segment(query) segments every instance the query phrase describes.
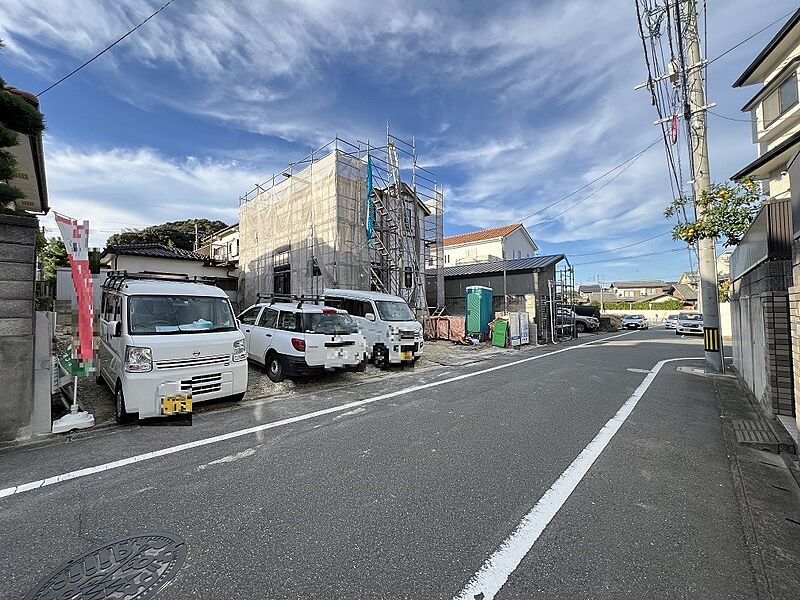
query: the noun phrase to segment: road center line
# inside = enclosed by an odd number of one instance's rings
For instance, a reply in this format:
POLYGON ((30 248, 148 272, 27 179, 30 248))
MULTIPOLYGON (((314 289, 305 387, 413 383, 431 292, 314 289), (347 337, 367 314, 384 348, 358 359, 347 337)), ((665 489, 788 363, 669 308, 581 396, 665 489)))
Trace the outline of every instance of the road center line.
POLYGON ((0 498, 14 495, 75 479, 172 454, 237 438, 254 433, 284 426, 330 414, 349 410, 361 406, 474 377, 565 352, 586 347, 596 343, 629 335, 635 332, 627 332, 549 352, 433 382, 417 385, 365 399, 235 431, 211 437, 193 441, 94 466, 76 470, 50 477, 6 488, 0 490, 0 498))
POLYGON ((514 530, 489 557, 458 594, 454 596, 454 600, 490 600, 496 595, 533 546, 547 526, 560 509, 634 409, 665 363, 676 361, 704 359, 691 357, 661 360, 653 367, 641 383, 615 414, 603 427, 523 518, 514 530))

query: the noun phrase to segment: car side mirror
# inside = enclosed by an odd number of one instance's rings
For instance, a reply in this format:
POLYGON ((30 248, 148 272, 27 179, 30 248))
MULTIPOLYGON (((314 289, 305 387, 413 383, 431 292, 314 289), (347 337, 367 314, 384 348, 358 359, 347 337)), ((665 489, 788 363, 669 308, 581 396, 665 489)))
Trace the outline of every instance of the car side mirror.
POLYGON ((370 321, 374 322, 376 319, 374 313, 369 312, 364 315, 367 320, 370 321))
POLYGON ((107 325, 108 334, 112 337, 121 337, 121 321, 110 321, 107 325))

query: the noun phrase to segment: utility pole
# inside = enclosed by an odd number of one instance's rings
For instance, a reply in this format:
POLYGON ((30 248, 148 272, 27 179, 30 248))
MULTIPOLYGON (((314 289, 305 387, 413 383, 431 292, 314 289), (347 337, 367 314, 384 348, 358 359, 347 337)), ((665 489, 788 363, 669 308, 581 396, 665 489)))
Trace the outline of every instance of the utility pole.
MULTIPOLYGON (((686 26, 685 33, 689 63, 686 67, 688 110, 686 117, 689 128, 694 171, 693 182, 696 212, 698 220, 702 219, 704 211, 699 201, 704 193, 708 191, 711 185, 708 152, 706 118, 707 109, 703 77, 703 65, 699 39, 696 4, 694 0, 687 0, 685 4, 686 8, 686 26)), ((706 373, 720 373, 724 371, 718 300, 718 287, 716 267, 716 239, 707 237, 699 240, 699 260, 700 292, 703 315, 706 373)), ((675 6, 678 12, 683 2, 678 2, 675 6)))

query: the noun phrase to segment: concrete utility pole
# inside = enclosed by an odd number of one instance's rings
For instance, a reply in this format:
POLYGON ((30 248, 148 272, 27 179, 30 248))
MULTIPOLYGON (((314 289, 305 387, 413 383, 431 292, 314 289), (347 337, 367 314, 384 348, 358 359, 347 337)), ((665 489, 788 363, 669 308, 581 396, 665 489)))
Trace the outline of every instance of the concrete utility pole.
MULTIPOLYGON (((694 170, 693 178, 696 212, 698 220, 702 219, 703 210, 699 202, 704 192, 708 191, 711 186, 707 139, 706 114, 707 109, 703 77, 703 66, 699 40, 696 5, 695 0, 689 0, 685 3, 686 9, 686 28, 685 32, 689 63, 686 67, 688 106, 689 113, 687 117, 690 136, 694 170)), ((703 312, 706 372, 721 374, 724 370, 719 312, 715 238, 701 238, 699 242, 699 257, 700 293, 703 312)), ((679 10, 682 3, 678 3, 675 10, 679 10)))

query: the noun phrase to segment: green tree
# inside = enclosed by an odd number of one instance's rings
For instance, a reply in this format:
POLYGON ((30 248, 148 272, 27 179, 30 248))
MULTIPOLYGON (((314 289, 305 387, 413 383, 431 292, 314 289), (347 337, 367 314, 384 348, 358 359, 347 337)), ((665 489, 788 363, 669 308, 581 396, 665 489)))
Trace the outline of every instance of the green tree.
MULTIPOLYGON (((17 187, 9 184, 9 180, 15 178, 18 171, 16 159, 12 153, 5 149, 15 146, 19 143, 19 134, 26 135, 39 135, 44 129, 44 121, 42 113, 34 106, 18 95, 5 91, 5 80, 0 76, 0 208, 6 211, 13 210, 14 202, 24 197, 24 193, 17 187)), ((4 46, 0 39, 0 49, 4 46)))
POLYGON ((190 219, 181 221, 175 221, 143 228, 137 230, 131 229, 113 235, 108 238, 107 245, 121 245, 145 243, 158 243, 186 250, 193 250, 195 238, 195 225, 196 223, 200 239, 227 227, 226 223, 218 220, 196 219, 190 219))
POLYGON ((751 180, 744 180, 738 183, 714 184, 709 191, 703 193, 697 204, 704 209, 702 218, 692 220, 686 215, 695 213, 691 198, 680 198, 673 201, 665 211, 665 217, 679 219, 673 230, 673 239, 682 240, 691 245, 706 237, 725 239, 723 245, 727 247, 738 244, 754 220, 762 204, 762 198, 755 183, 751 180))
POLYGON ((47 242, 40 254, 43 271, 43 279, 52 282, 56 280, 56 267, 62 267, 69 266, 67 253, 63 241, 59 238, 50 238, 47 242))

